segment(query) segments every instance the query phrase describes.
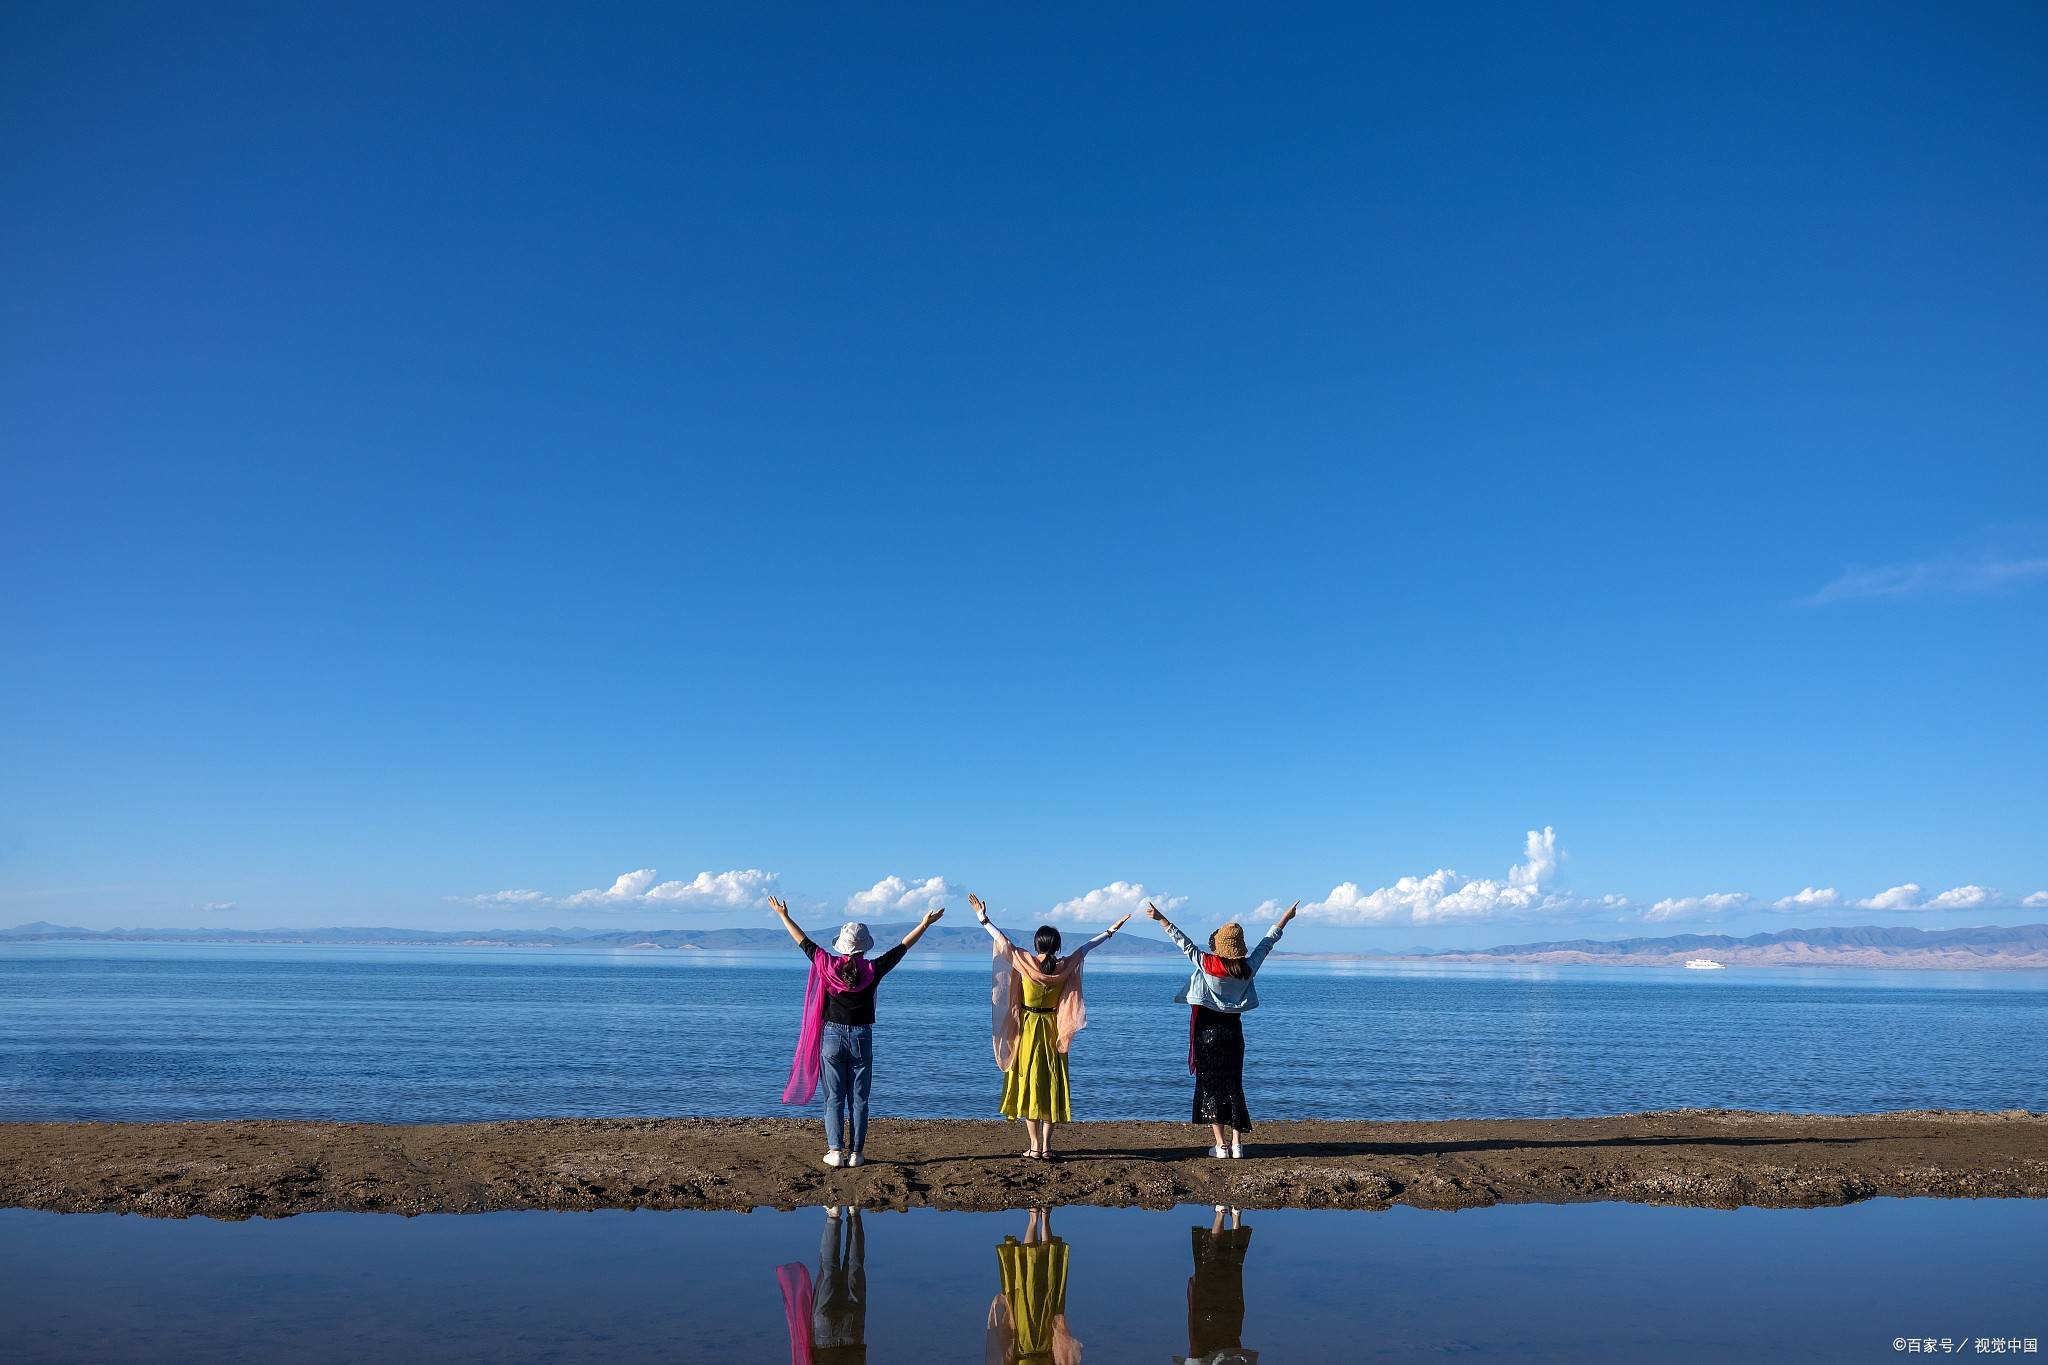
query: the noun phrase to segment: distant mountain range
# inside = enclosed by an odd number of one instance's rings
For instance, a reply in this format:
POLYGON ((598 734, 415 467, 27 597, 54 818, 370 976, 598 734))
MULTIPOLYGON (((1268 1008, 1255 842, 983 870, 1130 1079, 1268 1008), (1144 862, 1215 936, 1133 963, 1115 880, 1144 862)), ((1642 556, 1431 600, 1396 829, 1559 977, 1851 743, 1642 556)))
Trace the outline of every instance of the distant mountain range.
POLYGON ((2048 968, 2048 924, 1926 930, 1910 927, 1861 926, 1787 930, 1739 938, 1709 933, 1607 941, 1586 939, 1534 943, 1475 950, 1409 955, 1432 961, 1454 961, 1626 965, 1682 965, 1687 958, 1705 955, 1726 966, 1839 966, 1938 969, 2048 968))
MULTIPOLYGON (((569 928, 434 931, 388 927, 343 927, 248 930, 224 928, 148 928, 96 930, 38 922, 0 931, 0 941, 95 941, 234 944, 282 944, 619 948, 736 952, 793 950, 788 934, 778 925, 693 929, 596 930, 569 928)), ((916 951, 990 954, 991 940, 979 926, 940 925, 931 928, 916 951)), ((1098 951, 1115 955, 1178 955, 1178 949, 1162 940, 1125 931, 1098 951)), ((913 928, 912 922, 870 925, 879 952, 899 942, 913 928)), ((1080 942, 1097 930, 1094 925, 1064 931, 1070 944, 1080 942)), ((831 935, 839 927, 837 921, 812 926, 813 935, 831 935)))
MULTIPOLYGON (((1931 930, 1875 926, 1793 929, 1738 938, 1710 933, 1610 940, 1577 939, 1477 949, 1386 953, 1280 953, 1282 957, 1445 962, 1493 962, 1681 967, 1688 958, 1706 955, 1727 966, 1839 966, 1931 969, 2048 968, 2048 924, 1931 930)), ((552 947, 739 952, 783 951, 790 941, 779 926, 673 929, 596 930, 569 928, 436 931, 383 927, 244 930, 221 928, 185 928, 93 930, 38 922, 0 931, 0 941, 40 941, 447 946, 552 947)), ((919 952, 988 954, 989 939, 977 926, 938 925, 921 942, 919 952)), ((1117 956, 1175 956, 1178 950, 1159 938, 1127 930, 1100 951, 1117 956)), ((871 925, 877 944, 886 947, 902 939, 911 923, 871 925)), ((1069 931, 1069 941, 1078 943, 1090 929, 1069 931)), ((815 932, 827 933, 837 926, 821 923, 815 932)))

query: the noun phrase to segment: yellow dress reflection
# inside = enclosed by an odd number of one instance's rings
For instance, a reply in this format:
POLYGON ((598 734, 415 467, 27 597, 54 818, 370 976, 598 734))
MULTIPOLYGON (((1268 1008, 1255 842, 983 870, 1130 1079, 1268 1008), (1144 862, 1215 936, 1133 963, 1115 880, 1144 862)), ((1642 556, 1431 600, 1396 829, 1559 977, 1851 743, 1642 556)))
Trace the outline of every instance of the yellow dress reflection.
POLYGON ((1024 1238, 1007 1237, 996 1248, 1002 1292, 990 1303, 985 1356, 986 1365, 1077 1365, 1082 1356, 1082 1345, 1070 1333, 1064 1312, 1069 1264, 1069 1246, 1050 1232, 1050 1209, 1031 1209, 1024 1238))

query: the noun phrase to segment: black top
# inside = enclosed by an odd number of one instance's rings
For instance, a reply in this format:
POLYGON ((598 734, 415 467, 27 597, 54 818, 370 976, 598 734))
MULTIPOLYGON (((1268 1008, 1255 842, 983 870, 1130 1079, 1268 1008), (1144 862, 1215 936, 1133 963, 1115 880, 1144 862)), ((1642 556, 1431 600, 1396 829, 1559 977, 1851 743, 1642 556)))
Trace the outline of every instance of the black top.
MULTIPOLYGON (((824 1018, 826 1023, 846 1025, 871 1025, 875 1016, 875 992, 882 979, 903 957, 908 950, 907 946, 900 944, 871 959, 874 967, 873 979, 865 990, 848 993, 838 993, 827 990, 824 1003, 824 1018)), ((807 956, 814 959, 821 948, 807 936, 799 944, 807 956)))

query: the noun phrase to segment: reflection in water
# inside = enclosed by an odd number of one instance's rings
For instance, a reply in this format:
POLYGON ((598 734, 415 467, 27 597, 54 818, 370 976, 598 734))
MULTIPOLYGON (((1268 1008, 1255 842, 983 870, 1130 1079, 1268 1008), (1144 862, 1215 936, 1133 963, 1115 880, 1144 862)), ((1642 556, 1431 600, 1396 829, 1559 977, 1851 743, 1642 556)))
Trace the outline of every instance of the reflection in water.
POLYGON ((996 1248, 1002 1290, 989 1306, 985 1347, 985 1365, 1079 1365, 1083 1347, 1069 1332, 1065 1311, 1069 1258, 1068 1244, 1050 1232, 1050 1208, 1034 1208, 1029 1212, 1023 1241, 1007 1236, 996 1248))
POLYGON ((1241 1340, 1245 1310, 1243 1283, 1244 1265, 1253 1229, 1242 1224, 1239 1209, 1227 1209, 1217 1204, 1210 1228, 1192 1227, 1193 1272, 1187 1284, 1187 1311, 1188 1353, 1174 1358, 1176 1365, 1257 1365, 1258 1351, 1245 1348, 1241 1340))
POLYGON ((864 1233, 859 1210, 849 1205, 843 1214, 838 1206, 828 1206, 820 1243, 818 1280, 814 1286, 807 1268, 801 1262, 778 1266, 777 1278, 782 1294, 793 1365, 865 1365, 867 1358, 865 1340, 867 1296, 864 1260, 864 1233))
POLYGON ((1909 1334, 2048 1335, 2041 1288, 2048 1279, 2048 1200, 1874 1200, 1841 1208, 1721 1211, 1620 1204, 1508 1205, 1465 1211, 1246 1210, 1260 1254, 1245 1256, 1246 1229, 1216 1229, 1209 1209, 1059 1208, 1056 1222, 1077 1248, 1063 1303, 1056 1289, 1066 1252, 1039 1215, 936 1211, 866 1216, 867 1236, 818 1208, 742 1213, 534 1212, 397 1217, 346 1213, 229 1221, 77 1215, 0 1208, 0 1360, 69 1365, 413 1365, 522 1365, 601 1360, 607 1365, 739 1365, 821 1357, 921 1363, 974 1357, 988 1336, 992 1292, 1003 1287, 995 1360, 1058 1348, 1057 1310, 1085 1330, 1088 1364, 1168 1365, 1176 1353, 1213 1360, 1237 1339, 1238 1291, 1250 1308, 1242 1333, 1265 1361, 1544 1360, 1567 1365, 1724 1365, 1760 1359, 1874 1361, 1909 1334), (858 1270, 865 1249, 881 1312, 869 1307, 858 1270), (1672 1307, 1700 1303, 1736 1305, 1728 1313, 1672 1307))

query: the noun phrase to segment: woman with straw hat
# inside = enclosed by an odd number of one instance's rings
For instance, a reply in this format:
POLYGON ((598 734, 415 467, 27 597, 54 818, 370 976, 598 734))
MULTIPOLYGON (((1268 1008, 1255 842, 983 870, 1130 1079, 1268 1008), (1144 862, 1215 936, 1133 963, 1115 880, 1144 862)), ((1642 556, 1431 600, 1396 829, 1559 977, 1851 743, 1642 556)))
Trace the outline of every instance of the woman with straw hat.
POLYGON ((1241 1136, 1253 1127, 1243 1092, 1244 1041, 1241 1015, 1259 1006, 1253 978, 1299 908, 1299 901, 1284 912, 1248 954, 1243 928, 1233 920, 1211 934, 1207 951, 1200 949, 1148 901, 1145 913, 1160 925, 1196 968, 1174 1001, 1190 1005, 1188 1069, 1196 1077, 1192 1122, 1210 1124, 1214 1142, 1210 1151, 1212 1158, 1242 1157, 1241 1136))

